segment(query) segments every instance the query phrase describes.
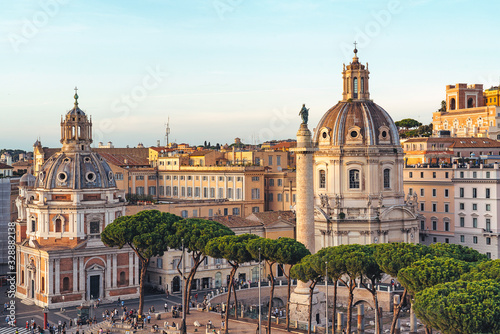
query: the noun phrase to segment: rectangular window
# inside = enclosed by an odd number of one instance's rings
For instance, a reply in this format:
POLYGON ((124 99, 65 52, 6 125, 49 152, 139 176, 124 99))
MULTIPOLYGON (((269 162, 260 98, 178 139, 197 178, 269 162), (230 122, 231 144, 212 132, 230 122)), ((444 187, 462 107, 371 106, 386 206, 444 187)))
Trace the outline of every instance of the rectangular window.
POLYGON ((191 187, 187 187, 187 197, 192 197, 193 193, 193 188, 191 187))
POLYGON ((232 199, 233 197, 233 190, 232 188, 228 188, 227 191, 227 197, 228 199, 232 199))
POLYGON ((445 238, 445 243, 449 244, 447 243, 449 243, 449 238, 445 238))
POLYGON ((492 238, 488 237, 486 239, 486 245, 491 245, 491 239, 492 238))
POLYGON ((196 210, 193 210, 193 217, 198 217, 198 210, 194 209, 196 210))
POLYGON ((188 216, 188 211, 186 210, 182 210, 181 213, 181 217, 183 218, 187 218, 188 216))
POLYGON ((472 188, 472 196, 473 198, 477 198, 477 188, 472 188))
POLYGON ((425 211, 425 204, 426 203, 422 202, 420 204, 420 211, 423 211, 421 212, 425 211))
POLYGON ((423 197, 424 197, 424 190, 422 187, 420 190, 420 196, 423 197))
POLYGON ((251 189, 252 199, 260 199, 260 189, 258 188, 253 188, 252 191, 251 189))
POLYGON ((252 208, 252 212, 255 213, 259 212, 259 207, 257 206, 253 207, 252 208))
POLYGON ((166 196, 171 196, 171 186, 166 186, 166 196))
POLYGON ((478 237, 477 236, 473 236, 473 243, 476 244, 478 243, 478 237))
POLYGON ((460 242, 464 243, 465 241, 465 235, 460 235, 460 242))
POLYGON ((486 188, 486 193, 485 194, 486 198, 490 198, 490 188, 486 188))
POLYGON ((464 172, 461 171, 460 174, 460 178, 464 178, 464 172))
POLYGON ((173 196, 178 196, 178 188, 179 187, 175 186, 173 188, 173 196))
POLYGON ((293 194, 292 197, 292 202, 295 203, 296 203, 296 194, 293 194))
POLYGON ((148 180, 155 180, 156 178, 156 176, 154 175, 149 175, 148 178, 148 180))
POLYGON ((252 177, 252 181, 259 181, 260 179, 261 178, 257 176, 253 176, 255 177, 252 177))
POLYGON ((478 219, 474 217, 473 220, 473 228, 477 228, 477 223, 478 219))
POLYGON ((158 268, 162 269, 163 267, 163 259, 160 257, 158 257, 157 260, 157 268, 158 268))
POLYGON ((433 230, 437 230, 437 221, 432 221, 432 228, 433 230))
POLYGON ((277 166, 281 166, 281 156, 279 155, 277 155, 276 160, 276 164, 277 166))
POLYGON ((269 179, 269 186, 274 186, 274 179, 269 179))
POLYGON ((184 197, 186 196, 186 188, 185 187, 181 187, 181 196, 184 197))
POLYGON ((277 200, 278 202, 282 202, 282 195, 283 194, 279 193, 277 195, 277 200))
POLYGON ((268 196, 268 200, 269 202, 273 202, 273 193, 269 193, 268 196))
POLYGON ((164 187, 163 186, 159 186, 159 194, 160 196, 164 196, 164 187))
POLYGON ((486 220, 485 227, 486 231, 490 232, 491 230, 491 219, 487 218, 486 220))
POLYGON ((213 209, 209 209, 208 211, 208 215, 209 217, 213 217, 213 209))
POLYGON ((464 188, 459 188, 459 196, 460 198, 464 198, 464 188))
POLYGON ((447 199, 449 196, 449 189, 444 189, 444 195, 447 199))
POLYGON ((445 178, 449 178, 449 172, 445 172, 445 178))
POLYGON ((424 172, 420 172, 420 177, 423 178, 424 178, 424 172))
POLYGON ((433 178, 436 178, 436 172, 433 172, 433 178))
POLYGON ((477 205, 478 204, 474 203, 472 205, 472 210, 476 211, 477 209, 477 205))
POLYGON ((413 195, 413 189, 411 188, 410 187, 408 191, 409 195, 413 195))
POLYGON ((486 204, 486 209, 485 207, 486 211, 491 211, 491 205, 490 204, 486 204))
POLYGON ((421 220, 423 221, 420 221, 420 228, 421 230, 425 230, 425 221, 421 220))
POLYGON ((242 199, 242 188, 237 188, 236 191, 236 198, 234 199, 240 200, 238 199, 242 199))
POLYGON ((473 172, 473 178, 477 178, 477 172, 473 172))
POLYGON ((271 166, 272 166, 273 162, 272 156, 269 156, 268 159, 268 165, 271 166))
POLYGON ((432 189, 432 196, 435 197, 437 196, 437 189, 432 189))
POLYGON ((488 259, 491 259, 491 252, 487 252, 486 254, 488 259))
POLYGON ((465 208, 465 204, 463 203, 459 203, 459 206, 460 210, 464 210, 465 208))
POLYGON ((210 198, 215 198, 215 189, 216 188, 212 187, 210 189, 210 198))
POLYGON ((465 217, 460 217, 460 227, 464 227, 465 225, 465 217))
POLYGON ((115 179, 118 180, 123 180, 123 173, 116 173, 115 175, 115 179))
POLYGON ((139 195, 144 195, 144 187, 140 186, 141 187, 136 187, 136 194, 139 195))
POLYGON ((353 169, 349 171, 349 187, 352 189, 359 189, 360 187, 360 171, 356 169, 353 169))
POLYGON ((195 192, 194 196, 196 197, 200 197, 200 187, 195 187, 195 192))
POLYGON ((490 178, 490 172, 486 172, 486 178, 490 178))
POLYGON ((204 198, 208 198, 208 189, 209 188, 205 187, 203 189, 203 196, 204 198))
POLYGON ((154 196, 156 195, 156 186, 149 186, 148 189, 148 194, 154 196))
POLYGON ((412 178, 413 177, 413 173, 411 172, 409 172, 409 178, 412 178))
POLYGON ((220 187, 218 189, 218 198, 223 198, 223 191, 224 189, 220 187))
POLYGON ((282 179, 277 179, 277 184, 280 188, 282 185, 282 179))
POLYGON ((449 222, 445 222, 445 231, 449 231, 450 229, 450 223, 449 222))
POLYGON ((444 206, 444 210, 447 214, 449 211, 449 204, 447 203, 446 202, 444 206))
POLYGON ((192 180, 192 176, 187 176, 187 180, 192 180))
POLYGON ((136 175, 136 180, 144 180, 144 176, 140 175, 138 175, 137 177, 136 175))
POLYGON ((322 189, 326 188, 326 172, 324 170, 320 170, 319 173, 319 188, 323 188, 322 189))
POLYGON ((238 208, 233 208, 232 211, 232 215, 239 215, 240 213, 240 209, 238 208))
POLYGON ((437 205, 438 204, 434 203, 432 205, 432 210, 433 212, 437 212, 437 205))

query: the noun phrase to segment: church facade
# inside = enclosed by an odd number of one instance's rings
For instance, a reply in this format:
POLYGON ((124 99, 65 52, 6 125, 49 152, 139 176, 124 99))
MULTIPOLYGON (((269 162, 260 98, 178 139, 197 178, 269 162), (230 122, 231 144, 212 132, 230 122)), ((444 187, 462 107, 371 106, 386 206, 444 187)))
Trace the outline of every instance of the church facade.
POLYGON ((370 100, 368 66, 360 63, 355 48, 352 62, 343 68, 343 99, 324 114, 316 128, 312 140, 316 151, 313 158, 314 190, 315 249, 343 244, 363 244, 397 242, 406 242, 417 243, 419 234, 416 208, 417 198, 409 196, 405 199, 403 184, 404 153, 400 143, 397 129, 389 114, 381 107, 370 100))
POLYGON ((62 149, 53 155, 41 165, 37 166, 37 177, 27 173, 20 179, 19 196, 16 201, 19 217, 16 226, 17 258, 17 297, 26 299, 37 305, 50 308, 79 305, 83 302, 97 299, 110 300, 137 298, 139 294, 139 262, 135 253, 129 248, 115 249, 104 246, 100 239, 100 234, 106 226, 116 218, 125 214, 125 193, 117 188, 113 172, 105 160, 96 153, 91 151, 92 133, 92 122, 78 106, 78 95, 75 93, 75 106, 61 120, 61 137, 62 149))

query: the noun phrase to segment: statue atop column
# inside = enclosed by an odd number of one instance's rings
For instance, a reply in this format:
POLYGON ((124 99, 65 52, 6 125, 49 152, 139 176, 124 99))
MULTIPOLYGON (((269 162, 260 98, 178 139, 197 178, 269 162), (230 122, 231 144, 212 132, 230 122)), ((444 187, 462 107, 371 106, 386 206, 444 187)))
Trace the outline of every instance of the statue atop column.
POLYGON ((308 117, 309 109, 305 107, 305 104, 303 104, 302 108, 299 113, 302 119, 302 124, 307 124, 308 122, 308 117))

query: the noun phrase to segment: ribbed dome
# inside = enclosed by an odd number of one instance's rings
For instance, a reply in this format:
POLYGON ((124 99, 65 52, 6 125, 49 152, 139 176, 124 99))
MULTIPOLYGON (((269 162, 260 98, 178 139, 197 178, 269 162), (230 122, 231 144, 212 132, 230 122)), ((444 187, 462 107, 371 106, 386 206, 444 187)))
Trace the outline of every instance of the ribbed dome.
POLYGON ((399 145, 399 138, 397 128, 388 113, 381 107, 370 100, 359 100, 354 102, 346 101, 342 101, 327 111, 318 124, 316 128, 313 140, 315 145, 330 145, 334 146, 355 145, 373 146, 382 145, 399 145))
POLYGON ((36 180, 36 187, 48 189, 85 189, 114 188, 116 185, 113 173, 110 167, 105 160, 96 153, 92 152, 60 152, 55 154, 43 165, 39 174, 36 180))

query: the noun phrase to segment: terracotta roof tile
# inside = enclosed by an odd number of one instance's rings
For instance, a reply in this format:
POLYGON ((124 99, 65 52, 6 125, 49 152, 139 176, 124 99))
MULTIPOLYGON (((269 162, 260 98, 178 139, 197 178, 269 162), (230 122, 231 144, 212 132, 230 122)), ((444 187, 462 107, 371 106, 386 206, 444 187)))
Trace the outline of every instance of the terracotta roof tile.
POLYGON ((249 220, 248 219, 237 216, 216 216, 209 218, 212 220, 220 223, 230 228, 234 228, 253 227, 261 226, 264 225, 260 222, 249 220))

